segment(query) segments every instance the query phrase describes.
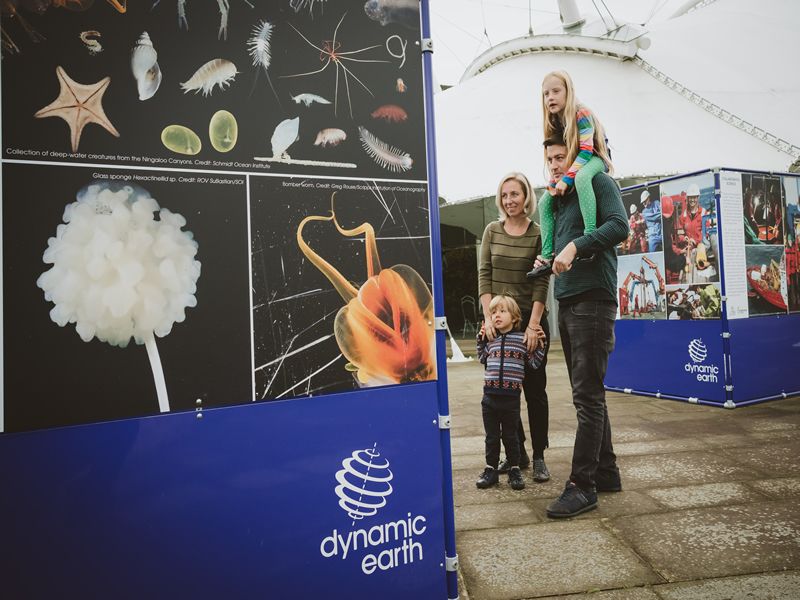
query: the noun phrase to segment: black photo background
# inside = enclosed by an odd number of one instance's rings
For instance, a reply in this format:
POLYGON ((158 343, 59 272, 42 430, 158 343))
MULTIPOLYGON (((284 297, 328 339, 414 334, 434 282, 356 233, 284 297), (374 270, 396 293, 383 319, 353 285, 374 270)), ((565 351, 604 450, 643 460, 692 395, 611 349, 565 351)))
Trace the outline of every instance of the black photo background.
POLYGON ((33 44, 15 19, 3 13, 3 29, 11 35, 20 52, 3 54, 3 147, 5 158, 92 162, 112 162, 130 165, 257 171, 268 169, 272 173, 309 173, 309 165, 257 162, 253 157, 272 157, 272 135, 280 122, 299 117, 299 138, 286 152, 294 160, 352 163, 358 168, 313 167, 315 173, 344 176, 425 179, 426 166, 418 14, 394 8, 395 2, 375 2, 380 12, 368 16, 364 0, 293 2, 286 0, 230 1, 226 36, 220 37, 221 16, 217 2, 189 0, 184 4, 188 29, 179 28, 178 0, 127 2, 127 13, 119 14, 110 3, 98 1, 81 13, 51 6, 41 14, 33 14, 20 7, 20 16, 45 39, 33 44), (60 88, 55 69, 60 66, 69 77, 80 84, 95 84, 107 76, 112 78, 102 98, 103 111, 121 137, 117 138, 94 122, 84 126, 76 154, 72 154, 68 125, 61 117, 34 118, 34 114, 57 99, 60 88), (141 101, 131 66, 131 50, 145 31, 154 47, 162 80, 151 98, 141 101), (233 113, 238 125, 238 140, 230 152, 218 152, 209 141, 209 120, 220 109, 233 113), (203 147, 197 155, 178 154, 161 144, 161 131, 172 124, 187 127, 198 136, 203 147), (200 67, 217 58, 232 62, 237 72, 231 80, 233 66, 216 68, 207 81, 225 81, 225 90, 216 84, 206 97, 202 91, 184 93, 181 87, 200 67), (383 166, 364 151, 358 129, 363 126, 375 139, 383 166), (337 145, 314 145, 322 129, 340 129, 347 137, 337 145), (262 67, 253 65, 252 48, 265 60, 269 49, 269 81, 262 67), (267 44, 254 39, 265 21, 273 26, 267 44), (101 45, 103 50, 94 54, 80 36, 101 45), (292 98, 309 93, 331 102, 323 105, 307 96, 292 98))
MULTIPOLYGON (((378 252, 383 269, 402 264, 410 266, 420 275, 426 287, 431 290, 431 262, 427 189, 424 185, 312 179, 256 177, 250 183, 251 205, 255 387, 256 399, 280 399, 355 389, 359 387, 354 372, 350 371, 333 334, 334 319, 345 302, 327 278, 304 256, 297 242, 297 227, 306 216, 330 216, 333 192, 337 219, 342 228, 355 228, 368 221, 374 228, 378 252)), ((364 236, 347 237, 340 234, 331 221, 314 221, 304 226, 303 237, 308 245, 358 289, 367 280, 367 271, 364 236)))
POLYGON ((3 222, 4 395, 5 431, 12 432, 156 414, 160 411, 146 349, 132 342, 124 349, 98 341, 83 342, 72 324, 60 328, 48 315, 53 306, 36 284, 38 276, 51 267, 43 262, 42 254, 61 221, 65 209, 80 189, 98 179, 94 175, 169 176, 175 181, 130 181, 149 191, 162 207, 183 215, 198 244, 197 260, 202 264, 196 292, 197 306, 186 310, 186 321, 175 324, 170 334, 156 340, 168 390, 171 412, 194 409, 198 398, 206 408, 251 401, 250 341, 246 190, 243 177, 223 177, 239 184, 215 184, 181 181, 195 177, 193 173, 185 174, 5 163, 2 174, 3 222))

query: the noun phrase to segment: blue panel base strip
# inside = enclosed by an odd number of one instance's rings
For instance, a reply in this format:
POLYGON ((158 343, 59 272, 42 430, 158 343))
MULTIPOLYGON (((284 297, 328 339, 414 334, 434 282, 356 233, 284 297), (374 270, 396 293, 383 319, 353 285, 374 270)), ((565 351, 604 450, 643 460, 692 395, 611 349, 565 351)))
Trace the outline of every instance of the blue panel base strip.
POLYGON ((206 410, 200 420, 192 412, 0 436, 0 516, 0 561, 7 598, 324 598, 372 599, 446 598, 441 464, 436 383, 431 382, 294 400, 206 410))
POLYGON ((705 398, 690 397, 664 393, 640 390, 629 388, 622 388, 605 386, 606 391, 644 396, 655 397, 655 398, 671 400, 688 402, 688 403, 704 405, 720 407, 725 407, 725 401, 704 399, 705 398))

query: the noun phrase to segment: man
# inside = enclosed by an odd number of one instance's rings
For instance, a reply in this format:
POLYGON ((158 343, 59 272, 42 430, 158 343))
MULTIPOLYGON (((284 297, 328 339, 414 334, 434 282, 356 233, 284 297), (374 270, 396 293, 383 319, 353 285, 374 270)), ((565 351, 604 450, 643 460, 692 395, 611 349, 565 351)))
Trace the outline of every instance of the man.
POLYGON ((628 238, 628 244, 627 253, 630 254, 644 253, 648 251, 647 230, 647 224, 643 215, 638 210, 638 208, 634 202, 630 207, 630 211, 629 224, 630 234, 628 238))
POLYGON ((661 207, 658 200, 652 200, 649 190, 645 190, 641 193, 640 202, 643 206, 642 215, 647 224, 648 252, 662 251, 661 207))
POLYGON ((688 188, 686 194, 687 199, 686 206, 679 219, 679 228, 683 230, 686 237, 687 247, 696 248, 702 241, 702 225, 703 217, 707 214, 704 208, 699 205, 699 198, 700 194, 699 187, 695 184, 691 184, 688 188))
MULTIPOLYGON (((575 189, 563 196, 554 196, 555 209, 554 247, 556 254, 552 268, 555 275, 555 296, 559 303, 559 329, 578 419, 570 477, 561 496, 548 506, 547 513, 551 518, 571 517, 597 507, 597 491, 621 491, 621 482, 611 439, 611 430, 605 398, 604 379, 609 355, 613 348, 616 310, 617 260, 614 247, 628 237, 628 225, 618 186, 606 173, 600 173, 591 180, 597 200, 597 229, 586 235, 575 189), (572 263, 577 257, 588 257, 594 254, 595 260, 572 263)), ((558 181, 570 167, 564 138, 554 137, 544 141, 547 164, 553 180, 558 181)), ((543 263, 538 258, 535 266, 543 263)))

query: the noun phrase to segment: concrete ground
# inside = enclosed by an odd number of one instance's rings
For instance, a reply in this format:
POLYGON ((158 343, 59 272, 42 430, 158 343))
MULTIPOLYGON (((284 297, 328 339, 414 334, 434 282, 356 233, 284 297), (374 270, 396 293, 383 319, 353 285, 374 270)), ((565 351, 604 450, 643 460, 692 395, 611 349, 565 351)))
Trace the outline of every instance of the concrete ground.
MULTIPOLYGON (((550 447, 544 456, 553 478, 545 484, 533 483, 529 470, 525 470, 526 489, 513 492, 504 478, 490 490, 478 490, 474 484, 484 465, 484 441, 480 407, 482 367, 478 362, 448 364, 457 545, 459 560, 459 598, 473 600, 591 597, 596 600, 655 600, 800 599, 800 398, 729 410, 621 394, 607 394, 614 443, 623 482, 623 492, 599 494, 599 508, 572 519, 555 521, 546 517, 546 507, 562 490, 569 473, 576 420, 562 349, 554 343, 548 363, 548 391, 550 399, 550 447)), ((459 344, 466 354, 474 356, 473 341, 459 344)))

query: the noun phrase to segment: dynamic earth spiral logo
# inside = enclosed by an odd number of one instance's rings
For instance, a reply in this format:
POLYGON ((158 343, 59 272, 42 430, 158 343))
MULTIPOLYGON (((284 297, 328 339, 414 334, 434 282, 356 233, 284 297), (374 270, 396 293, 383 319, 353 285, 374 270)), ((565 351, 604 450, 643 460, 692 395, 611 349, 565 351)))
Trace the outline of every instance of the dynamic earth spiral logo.
POLYGON ((374 445, 372 449, 356 450, 347 458, 342 461, 342 469, 337 472, 335 477, 338 484, 334 490, 339 499, 339 505, 352 519, 357 520, 373 516, 387 503, 386 498, 392 493, 393 489, 390 482, 394 476, 389 468, 389 461, 382 457, 374 445))
POLYGON ((688 347, 688 352, 691 358, 694 363, 701 363, 706 359, 707 355, 707 348, 702 341, 703 340, 698 338, 691 341, 688 347))

